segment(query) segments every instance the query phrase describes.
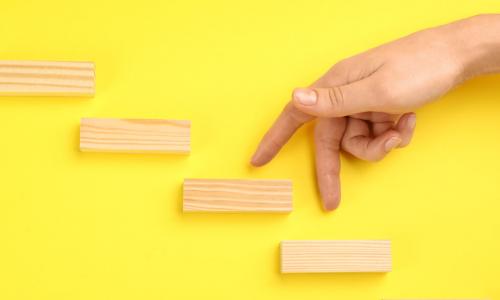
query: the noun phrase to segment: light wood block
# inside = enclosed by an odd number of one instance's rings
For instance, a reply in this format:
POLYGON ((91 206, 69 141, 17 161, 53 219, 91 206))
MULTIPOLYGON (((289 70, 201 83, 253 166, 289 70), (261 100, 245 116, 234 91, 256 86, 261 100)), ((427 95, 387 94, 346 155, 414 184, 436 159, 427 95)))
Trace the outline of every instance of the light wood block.
POLYGON ((289 180, 258 180, 236 179, 185 179, 183 190, 183 210, 186 212, 196 211, 219 212, 273 212, 284 213, 292 211, 292 182, 289 180))
POLYGON ((359 272, 388 272, 392 270, 391 242, 387 240, 292 240, 281 242, 281 273, 316 273, 359 272))
POLYGON ((112 119, 84 118, 81 120, 80 133, 80 151, 101 152, 153 153, 190 153, 190 121, 180 120, 144 119, 112 119))
POLYGON ((93 62, 60 62, 38 61, 20 61, 0 60, 0 96, 93 96, 95 93, 95 67, 93 62))

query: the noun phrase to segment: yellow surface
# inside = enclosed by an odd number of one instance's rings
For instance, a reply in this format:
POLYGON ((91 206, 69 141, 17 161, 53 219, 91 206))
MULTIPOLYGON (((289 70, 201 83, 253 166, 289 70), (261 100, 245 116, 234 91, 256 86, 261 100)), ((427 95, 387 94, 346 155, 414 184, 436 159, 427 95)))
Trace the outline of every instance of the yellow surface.
POLYGON ((482 78, 466 84, 436 103, 419 111, 416 136, 411 146, 374 165, 343 158, 343 203, 335 213, 322 213, 315 187, 310 127, 301 130, 273 163, 257 171, 247 163, 259 139, 286 101, 293 87, 309 84, 337 60, 414 31, 481 12, 500 11, 499 0, 452 1, 360 1, 237 1, 225 0, 203 1, 54 1, 2 1, 0 8, 0 59, 95 60, 97 67, 97 93, 94 99, 5 97, 0 99, 0 299, 366 299, 424 297, 452 297, 500 299, 500 100, 499 77, 482 78), (250 215, 182 214, 181 209, 181 184, 184 177, 212 177, 291 178, 294 182, 294 212, 289 215, 250 215), (163 118, 192 119, 192 152, 191 156, 80 153, 78 149, 78 121, 82 117, 163 118), (393 240, 394 270, 388 274, 338 274, 280 275, 278 267, 278 244, 281 239, 370 239, 388 238, 393 240))

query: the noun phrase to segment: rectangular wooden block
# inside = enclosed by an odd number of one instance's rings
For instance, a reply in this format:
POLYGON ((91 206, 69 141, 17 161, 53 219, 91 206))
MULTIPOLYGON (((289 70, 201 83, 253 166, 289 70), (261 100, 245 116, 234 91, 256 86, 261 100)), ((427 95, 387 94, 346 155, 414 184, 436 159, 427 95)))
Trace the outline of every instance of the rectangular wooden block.
POLYGON ((292 182, 289 180, 270 180, 226 179, 185 179, 183 189, 183 208, 184 212, 193 211, 230 212, 292 212, 292 182))
POLYGON ((105 152, 152 153, 190 153, 190 121, 180 120, 144 119, 114 119, 84 118, 81 120, 80 133, 80 151, 105 152))
POLYGON ((281 273, 311 273, 364 272, 388 272, 392 270, 391 242, 387 240, 292 240, 281 242, 281 273))
POLYGON ((0 96, 93 96, 95 93, 95 67, 93 62, 60 62, 38 61, 22 61, 0 60, 0 96))

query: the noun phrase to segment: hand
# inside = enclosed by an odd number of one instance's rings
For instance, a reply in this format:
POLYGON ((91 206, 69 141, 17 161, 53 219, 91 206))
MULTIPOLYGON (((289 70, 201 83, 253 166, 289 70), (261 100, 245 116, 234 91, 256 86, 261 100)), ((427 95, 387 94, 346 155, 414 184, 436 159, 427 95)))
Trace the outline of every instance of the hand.
POLYGON ((412 137, 415 126, 415 115, 411 111, 441 96, 468 77, 469 66, 475 65, 470 52, 476 43, 464 43, 462 33, 475 30, 467 30, 470 19, 456 23, 422 31, 339 62, 308 88, 295 89, 292 101, 287 104, 281 114, 263 138, 251 161, 254 166, 261 166, 269 162, 301 125, 316 118, 315 133, 316 168, 318 185, 325 210, 332 210, 338 206, 340 199, 339 161, 340 149, 358 158, 371 161, 380 160, 394 148, 407 146, 412 137))

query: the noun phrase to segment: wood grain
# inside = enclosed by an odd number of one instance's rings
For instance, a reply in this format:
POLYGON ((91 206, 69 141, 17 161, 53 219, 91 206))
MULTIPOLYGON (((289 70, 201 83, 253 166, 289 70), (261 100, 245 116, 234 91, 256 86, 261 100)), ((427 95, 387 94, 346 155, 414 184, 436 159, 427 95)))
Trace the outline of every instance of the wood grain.
POLYGON ((95 93, 95 67, 93 62, 60 62, 38 61, 20 61, 0 60, 0 96, 93 96, 95 93))
POLYGON ((193 211, 224 212, 288 212, 292 211, 292 182, 289 180, 264 180, 242 179, 185 179, 183 190, 183 211, 193 211))
POLYGON ((80 147, 81 151, 103 152, 156 153, 190 153, 190 121, 178 120, 144 119, 112 119, 84 118, 81 120, 80 133, 80 147))
POLYGON ((281 242, 281 273, 326 273, 330 272, 334 273, 339 272, 388 272, 392 269, 391 246, 391 242, 386 240, 292 240, 281 242))

